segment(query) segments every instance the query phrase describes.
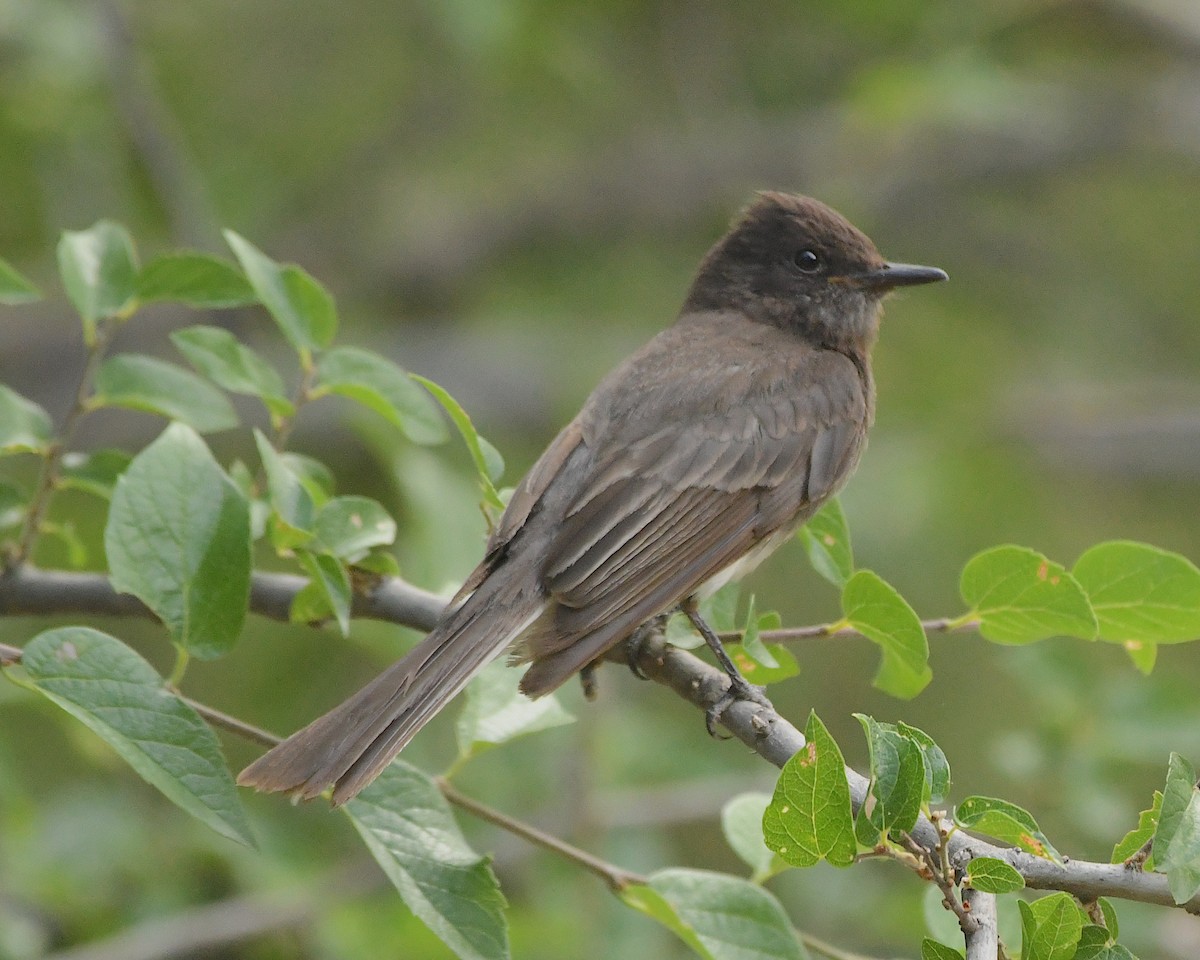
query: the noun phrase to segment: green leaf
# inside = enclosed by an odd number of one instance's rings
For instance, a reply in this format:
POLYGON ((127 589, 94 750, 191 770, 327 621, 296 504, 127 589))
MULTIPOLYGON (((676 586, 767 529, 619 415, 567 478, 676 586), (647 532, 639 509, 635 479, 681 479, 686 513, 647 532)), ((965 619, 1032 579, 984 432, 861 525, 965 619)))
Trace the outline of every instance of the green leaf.
POLYGON ((1083 915, 1071 897, 1064 893, 1057 893, 1030 903, 1018 901, 1022 917, 1022 960, 1072 960, 1083 928, 1083 915))
POLYGON ((860 807, 854 818, 854 829, 856 842, 860 851, 873 851, 881 844, 883 836, 879 828, 873 823, 870 815, 864 807, 860 807))
POLYGON ((225 238, 237 257, 253 290, 295 350, 302 354, 327 348, 336 334, 338 321, 332 297, 318 282, 299 267, 277 263, 233 231, 225 230, 225 238))
POLYGON ((57 248, 59 270, 67 293, 83 321, 86 344, 94 343, 96 324, 100 319, 125 315, 136 303, 136 277, 138 271, 133 243, 125 228, 115 223, 103 220, 84 231, 64 231, 57 248))
POLYGON ((396 577, 400 575, 399 563, 394 555, 385 551, 377 550, 353 562, 352 567, 356 570, 382 577, 396 577))
POLYGON ((22 489, 5 481, 0 480, 0 529, 6 529, 19 526, 24 520, 30 495, 22 489))
POLYGON ((915 742, 899 734, 893 725, 879 723, 867 715, 855 713, 867 737, 870 759, 871 792, 876 801, 870 817, 872 824, 884 833, 911 830, 919 816, 926 784, 926 776, 921 749, 915 742))
POLYGON ((253 838, 216 736, 195 711, 167 689, 161 677, 136 653, 110 635, 85 627, 67 627, 42 632, 25 647, 22 663, 29 685, 85 724, 121 755, 138 774, 182 808, 227 838, 253 846, 253 838))
MULTIPOLYGON (((1140 812, 1137 827, 1126 834, 1114 847, 1111 862, 1116 863, 1127 860, 1140 850, 1154 835, 1160 819, 1163 800, 1162 791, 1154 791, 1151 808, 1140 812)), ((1145 869, 1153 869, 1151 859, 1145 863, 1145 869)))
POLYGON ((267 478, 268 496, 272 511, 272 540, 277 550, 286 550, 301 546, 310 541, 314 537, 315 511, 313 500, 306 487, 284 458, 276 451, 260 431, 254 430, 255 440, 267 478))
POLYGON ((316 383, 311 393, 313 399, 329 394, 344 396, 377 413, 402 430, 409 439, 420 444, 443 443, 447 435, 444 421, 429 394, 416 383, 411 375, 393 362, 374 352, 352 347, 339 347, 324 353, 318 361, 316 383))
POLYGON ((410 910, 462 960, 508 960, 509 952, 504 898, 487 858, 479 856, 467 845, 444 798, 428 775, 400 761, 393 761, 370 786, 343 807, 371 852, 410 910))
POLYGON ((50 417, 43 408, 0 383, 0 456, 19 453, 42 453, 49 447, 53 436, 53 427, 50 417))
POLYGON ((378 501, 362 496, 342 496, 328 500, 317 513, 314 526, 316 539, 327 552, 340 559, 353 562, 365 555, 374 547, 393 544, 396 534, 396 522, 378 501))
MULTIPOLYGON (((752 593, 748 602, 748 608, 744 624, 741 631, 742 635, 741 645, 746 656, 755 662, 769 669, 775 669, 779 668, 779 663, 760 639, 760 618, 755 609, 755 597, 752 593)), ((782 623, 777 613, 771 621, 782 623)))
POLYGON ((314 553, 304 550, 298 553, 299 561, 327 605, 329 611, 338 624, 343 636, 348 636, 350 628, 350 614, 352 599, 352 589, 348 571, 343 563, 335 557, 324 553, 314 553))
POLYGON ((110 499, 119 476, 125 471, 132 459, 128 453, 114 449, 105 449, 86 454, 74 452, 64 455, 58 484, 59 488, 79 490, 106 499, 110 499))
POLYGON ((1107 930, 1102 926, 1089 923, 1084 923, 1072 960, 1095 960, 1103 954, 1110 938, 1107 930))
POLYGON ((1127 640, 1123 644, 1126 653, 1133 664, 1144 675, 1149 675, 1152 671, 1157 658, 1158 645, 1152 642, 1132 640, 1127 640))
POLYGON ((183 303, 197 309, 218 309, 258 303, 258 299, 246 278, 231 262, 208 254, 192 251, 180 251, 159 256, 143 267, 136 279, 136 294, 142 302, 170 301, 183 303))
POLYGON ((43 535, 57 539, 64 545, 68 553, 68 566, 74 569, 82 569, 88 563, 88 549, 79 535, 74 522, 66 521, 62 523, 43 522, 41 529, 43 535))
POLYGON ((296 624, 320 626, 335 616, 329 598, 319 583, 311 579, 295 593, 289 606, 289 622, 296 624))
POLYGON ((741 643, 725 643, 725 650, 745 678, 752 683, 765 686, 781 682, 799 675, 800 667, 794 655, 784 644, 762 644, 761 649, 769 654, 776 663, 776 667, 768 667, 750 655, 741 643))
POLYGON ((975 889, 985 893, 1000 894, 1015 892, 1025 887, 1024 879, 1018 871, 1005 861, 990 857, 976 857, 969 862, 967 872, 970 883, 975 889))
MULTIPOLYGON (((736 631, 736 617, 740 587, 736 582, 730 582, 698 603, 698 615, 718 634, 736 631)), ((692 626, 690 620, 682 613, 675 613, 669 618, 664 638, 671 644, 682 649, 691 649, 704 645, 704 641, 692 626)))
POLYGON ((774 897, 762 888, 743 879, 708 871, 677 868, 659 871, 649 878, 649 886, 632 885, 618 892, 623 902, 667 927, 700 956, 709 960, 804 960, 807 956, 782 908, 774 897))
POLYGON ((1171 753, 1167 779, 1163 792, 1163 798, 1158 827, 1154 835, 1153 852, 1157 870, 1166 874, 1169 888, 1176 903, 1183 904, 1200 890, 1200 789, 1196 789, 1196 770, 1181 756, 1171 753))
POLYGON ((336 488, 335 479, 327 466, 314 458, 290 451, 283 451, 279 456, 282 461, 309 493, 315 507, 322 507, 333 495, 336 488))
POLYGON ((171 333, 171 340, 197 371, 228 391, 260 398, 271 413, 278 417, 289 416, 295 412, 293 404, 284 396, 283 383, 278 373, 252 349, 244 345, 231 333, 218 327, 196 325, 171 333))
POLYGON ((808 555, 811 564, 818 573, 839 588, 844 587, 854 573, 854 565, 849 530, 840 502, 837 498, 832 498, 798 531, 798 535, 808 555))
POLYGON ((972 796, 963 800, 955 810, 954 818, 959 826, 1005 841, 1035 855, 1051 860, 1056 863, 1062 863, 1061 857, 1041 831, 1033 817, 1021 807, 1004 800, 979 796, 972 796))
POLYGON ((1095 545, 1079 558, 1072 572, 1089 597, 1098 622, 1100 639, 1118 643, 1133 641, 1154 644, 1184 642, 1200 638, 1200 570, 1184 556, 1132 541, 1114 541, 1095 545))
POLYGON ((224 394, 196 375, 175 365, 144 355, 117 355, 106 360, 98 370, 95 382, 95 392, 88 404, 91 409, 113 406, 150 412, 186 423, 202 433, 216 432, 238 426, 238 418, 232 406, 224 394))
POLYGON ((116 484, 105 532, 105 548, 114 589, 137 596, 161 619, 175 641, 199 658, 212 658, 227 652, 238 639, 246 615, 249 595, 251 566, 249 507, 243 495, 216 462, 203 440, 188 426, 174 423, 134 459, 116 484))
MULTIPOLYGON (((1095 955, 1094 960, 1138 960, 1125 946, 1118 944, 1109 944, 1095 955)), ((1078 960, 1086 960, 1086 958, 1079 957, 1077 953, 1078 960)))
POLYGON ((1196 773, 1194 767, 1179 754, 1172 752, 1169 757, 1168 772, 1159 813, 1158 824, 1154 838, 1154 854, 1156 860, 1160 860, 1172 840, 1196 787, 1196 773))
POLYGON ((894 696, 908 699, 917 695, 931 681, 932 673, 928 665, 928 642, 920 619, 898 592, 872 571, 860 570, 847 581, 843 590, 842 603, 845 621, 881 648, 882 661, 873 682, 876 687, 894 696))
POLYGON ((785 868, 785 863, 766 846, 763 834, 763 821, 765 812, 771 800, 771 795, 760 792, 746 792, 731 798, 722 809, 721 821, 725 839, 733 850, 752 870, 752 882, 760 884, 785 868))
POLYGON ((967 562, 961 576, 960 593, 971 609, 968 617, 980 619, 980 633, 993 642, 1015 644, 1029 643, 1058 635, 1092 639, 1096 636, 1097 624, 1087 596, 1071 574, 1039 553, 1024 547, 1004 545, 981 552, 967 562))
POLYGON ((964 956, 961 952, 925 936, 922 941, 921 948, 921 960, 964 960, 964 956))
POLYGON ((494 485, 504 471, 504 461, 495 447, 477 432, 470 417, 457 401, 444 388, 432 381, 415 374, 409 374, 411 378, 426 387, 444 408, 458 429, 470 452, 486 502, 499 509, 503 509, 505 505, 499 496, 494 485))
POLYGON ((1104 919, 1104 926, 1111 939, 1115 940, 1119 935, 1119 926, 1116 910, 1108 899, 1100 896, 1097 901, 1104 919))
POLYGON ((805 732, 806 745, 785 764, 778 779, 771 802, 764 815, 763 828, 766 845, 792 866, 811 866, 823 858, 835 866, 847 866, 853 863, 856 852, 850 796, 843 757, 837 745, 814 712, 809 717, 805 732))
POLYGON ((11 305, 19 305, 39 300, 42 296, 38 288, 11 266, 7 261, 0 259, 0 304, 11 305))
POLYGON ((455 724, 460 759, 466 760, 491 748, 523 736, 574 722, 575 717, 563 708, 554 695, 531 699, 520 693, 518 685, 523 671, 510 666, 501 658, 487 665, 468 685, 466 703, 455 724))
POLYGON ((951 782, 950 769, 946 755, 930 736, 920 729, 898 721, 895 729, 903 736, 914 742, 922 752, 926 775, 926 786, 924 799, 926 803, 938 804, 943 802, 948 795, 951 782))

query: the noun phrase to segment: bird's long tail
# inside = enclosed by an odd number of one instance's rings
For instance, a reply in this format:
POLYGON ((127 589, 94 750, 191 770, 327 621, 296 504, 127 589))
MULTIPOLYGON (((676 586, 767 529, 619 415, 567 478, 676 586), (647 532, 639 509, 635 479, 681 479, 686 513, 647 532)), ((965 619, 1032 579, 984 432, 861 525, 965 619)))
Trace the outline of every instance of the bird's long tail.
POLYGON ((333 786, 332 802, 335 806, 344 803, 369 784, 426 723, 489 661, 506 648, 540 612, 544 602, 542 597, 508 586, 522 579, 505 577, 489 580, 455 609, 415 648, 347 700, 282 742, 241 772, 237 783, 264 791, 290 793, 307 800, 333 786))

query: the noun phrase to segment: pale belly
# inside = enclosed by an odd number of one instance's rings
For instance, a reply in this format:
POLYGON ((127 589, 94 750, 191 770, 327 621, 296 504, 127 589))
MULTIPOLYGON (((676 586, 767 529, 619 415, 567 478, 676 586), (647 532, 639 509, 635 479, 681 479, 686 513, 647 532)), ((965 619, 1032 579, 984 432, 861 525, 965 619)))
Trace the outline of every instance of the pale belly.
POLYGON ((742 557, 722 570, 699 587, 694 594, 698 599, 705 599, 727 584, 739 580, 751 572, 794 534, 794 528, 790 527, 780 530, 761 541, 742 557))

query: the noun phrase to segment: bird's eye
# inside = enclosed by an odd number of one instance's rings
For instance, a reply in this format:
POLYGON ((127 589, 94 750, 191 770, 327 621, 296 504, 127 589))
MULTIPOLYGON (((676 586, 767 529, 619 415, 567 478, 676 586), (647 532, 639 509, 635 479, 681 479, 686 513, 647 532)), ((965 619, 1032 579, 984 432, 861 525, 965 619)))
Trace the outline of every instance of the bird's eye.
POLYGON ((821 260, 817 253, 811 249, 803 249, 795 254, 794 259, 795 264, 803 273, 816 273, 821 267, 821 260))

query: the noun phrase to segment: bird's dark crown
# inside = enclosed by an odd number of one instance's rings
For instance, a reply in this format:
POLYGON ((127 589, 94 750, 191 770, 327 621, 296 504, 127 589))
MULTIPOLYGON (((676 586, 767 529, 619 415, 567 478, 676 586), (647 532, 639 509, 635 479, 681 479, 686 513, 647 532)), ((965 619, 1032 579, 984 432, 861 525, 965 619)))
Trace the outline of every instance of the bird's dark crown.
POLYGON ((820 201, 804 196, 764 191, 743 211, 726 236, 726 252, 738 258, 765 260, 781 257, 790 260, 805 249, 811 249, 821 260, 825 277, 856 273, 881 268, 884 260, 872 241, 839 213, 820 201))
POLYGON ((762 191, 704 258, 684 306, 684 314, 705 311, 736 311, 762 322, 792 328, 819 342, 837 346, 848 338, 855 342, 872 339, 878 316, 878 296, 847 284, 841 279, 884 268, 885 261, 869 238, 827 205, 809 197, 762 191))

